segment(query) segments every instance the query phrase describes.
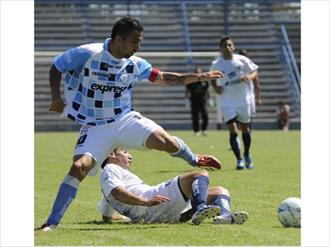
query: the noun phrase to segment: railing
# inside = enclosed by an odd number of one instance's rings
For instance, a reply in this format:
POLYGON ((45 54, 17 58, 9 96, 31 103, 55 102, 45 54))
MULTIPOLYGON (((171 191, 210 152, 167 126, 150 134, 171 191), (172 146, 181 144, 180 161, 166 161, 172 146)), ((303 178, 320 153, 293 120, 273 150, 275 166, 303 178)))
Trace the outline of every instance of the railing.
POLYGON ((290 83, 290 87, 293 95, 293 108, 297 110, 299 113, 300 109, 300 104, 301 84, 300 86, 301 81, 300 74, 292 49, 286 30, 284 25, 281 25, 281 31, 282 37, 281 41, 282 55, 282 59, 285 65, 287 77, 290 83))
POLYGON ((295 83, 298 88, 299 92, 301 91, 300 80, 301 82, 300 74, 296 61, 287 33, 284 25, 281 25, 281 31, 283 38, 282 48, 285 54, 285 55, 288 59, 289 64, 288 64, 293 74, 295 83))
MULTIPOLYGON (((186 4, 187 3, 183 2, 181 4, 182 9, 183 27, 183 34, 185 42, 185 51, 189 53, 191 53, 192 49, 191 48, 190 38, 189 25, 189 21, 187 12, 186 8, 186 4)), ((189 56, 187 60, 187 63, 191 66, 193 66, 193 60, 191 56, 189 56)))

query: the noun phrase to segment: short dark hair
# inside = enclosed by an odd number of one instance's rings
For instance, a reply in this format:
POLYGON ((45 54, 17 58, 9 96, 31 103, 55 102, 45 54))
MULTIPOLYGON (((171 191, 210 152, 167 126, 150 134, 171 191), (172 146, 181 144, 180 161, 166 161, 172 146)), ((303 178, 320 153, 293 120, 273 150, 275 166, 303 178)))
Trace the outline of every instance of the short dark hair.
POLYGON ((225 42, 228 40, 234 41, 233 40, 230 36, 226 36, 220 39, 220 43, 219 44, 221 48, 224 43, 225 42))
POLYGON ((119 35, 125 38, 129 35, 131 31, 136 30, 139 32, 143 32, 144 29, 142 23, 138 20, 134 18, 127 16, 119 19, 114 25, 112 29, 111 38, 113 39, 118 35, 119 35))
POLYGON ((248 53, 246 49, 242 49, 238 51, 238 54, 248 57, 248 53))
MULTIPOLYGON (((102 170, 108 162, 108 155, 101 165, 102 170)), ((118 149, 119 148, 116 148, 111 151, 115 153, 116 153, 118 149)))
POLYGON ((103 162, 101 166, 102 170, 108 162, 108 156, 103 162))

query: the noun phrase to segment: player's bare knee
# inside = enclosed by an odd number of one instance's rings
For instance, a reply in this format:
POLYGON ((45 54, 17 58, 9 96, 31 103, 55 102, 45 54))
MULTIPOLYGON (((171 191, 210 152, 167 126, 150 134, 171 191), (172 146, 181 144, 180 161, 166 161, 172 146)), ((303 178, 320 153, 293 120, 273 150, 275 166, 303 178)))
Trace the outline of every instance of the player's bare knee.
POLYGON ((218 191, 217 192, 218 195, 223 194, 229 196, 230 196, 229 190, 227 188, 220 186, 214 188, 218 191))
POLYGON ((243 124, 241 125, 242 127, 242 132, 244 133, 248 133, 250 130, 249 125, 247 124, 243 124))
POLYGON ((93 166, 92 162, 90 162, 90 160, 82 158, 79 159, 74 161, 70 170, 69 174, 72 175, 80 180, 81 180, 86 177, 88 172, 90 171, 93 166))
POLYGON ((193 172, 193 177, 196 178, 200 176, 204 176, 209 177, 209 175, 207 171, 205 170, 200 170, 202 171, 197 171, 193 172))

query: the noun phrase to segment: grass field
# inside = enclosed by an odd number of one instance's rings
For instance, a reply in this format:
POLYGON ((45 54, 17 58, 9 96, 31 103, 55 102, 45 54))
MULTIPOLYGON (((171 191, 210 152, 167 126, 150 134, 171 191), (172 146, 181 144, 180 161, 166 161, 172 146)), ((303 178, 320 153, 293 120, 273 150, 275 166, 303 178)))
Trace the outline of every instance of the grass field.
MULTIPOLYGON (((208 137, 196 137, 189 131, 172 131, 169 133, 182 137, 196 153, 203 153, 215 155, 221 160, 224 166, 223 170, 216 172, 210 172, 210 186, 222 185, 230 190, 232 198, 232 210, 246 210, 250 216, 249 220, 243 225, 213 225, 209 220, 199 226, 189 223, 175 225, 165 224, 141 224, 135 225, 118 223, 108 224, 102 224, 97 208, 101 195, 97 177, 88 177, 81 185, 76 198, 67 211, 59 228, 52 232, 35 232, 35 245, 187 245, 300 245, 300 228, 285 228, 281 226, 277 218, 277 207, 282 200, 291 196, 300 197, 300 132, 296 131, 285 132, 275 131, 254 131, 253 136, 252 152, 255 169, 251 170, 236 171, 234 156, 229 149, 228 134, 224 131, 210 131, 208 137)), ((70 166, 71 157, 78 133, 36 133, 35 141, 35 228, 45 222, 50 210, 59 186, 70 166)), ((193 169, 180 159, 173 158, 166 154, 158 151, 130 150, 134 158, 132 171, 142 178, 147 184, 155 184, 193 169)))

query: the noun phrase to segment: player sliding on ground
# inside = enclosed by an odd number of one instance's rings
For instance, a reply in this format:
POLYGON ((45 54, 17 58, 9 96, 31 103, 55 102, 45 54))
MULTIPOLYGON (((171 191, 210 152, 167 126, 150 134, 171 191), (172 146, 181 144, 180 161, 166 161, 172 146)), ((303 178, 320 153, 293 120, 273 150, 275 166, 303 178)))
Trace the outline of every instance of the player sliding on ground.
POLYGON ((144 117, 139 113, 132 110, 131 98, 133 86, 140 80, 149 80, 152 84, 169 85, 177 84, 184 85, 200 80, 207 80, 220 78, 224 75, 218 71, 195 74, 182 74, 160 71, 154 68, 145 60, 133 55, 139 50, 143 32, 143 25, 137 20, 129 17, 125 17, 120 19, 114 24, 110 38, 106 39, 104 43, 96 43, 83 45, 69 50, 55 58, 50 71, 50 84, 52 99, 49 110, 60 113, 64 112, 68 118, 82 125, 80 133, 73 156, 73 163, 68 173, 61 184, 51 212, 46 222, 39 229, 46 231, 54 229, 60 222, 65 212, 75 197, 80 183, 88 175, 95 175, 98 169, 112 148, 117 145, 128 146, 138 148, 144 147, 167 152, 172 156, 181 158, 192 166, 210 169, 221 169, 221 164, 215 157, 211 156, 194 154, 184 141, 178 137, 171 136, 161 127, 151 120, 144 117), (65 100, 61 99, 60 90, 61 74, 65 74, 64 91, 65 100))
POLYGON ((243 224, 248 218, 247 212, 231 212, 229 191, 225 188, 220 186, 216 187, 208 188, 209 180, 207 171, 193 171, 180 176, 175 177, 167 181, 154 186, 150 186, 146 184, 137 176, 129 171, 132 163, 132 157, 125 149, 115 148, 109 155, 102 165, 103 170, 100 176, 100 183, 104 197, 99 205, 99 209, 105 222, 110 222, 114 214, 114 209, 123 215, 131 219, 132 223, 175 223, 187 221, 192 219, 192 223, 198 225, 207 218, 212 218, 214 224, 243 224), (186 210, 189 206, 191 202, 191 209, 186 210))

